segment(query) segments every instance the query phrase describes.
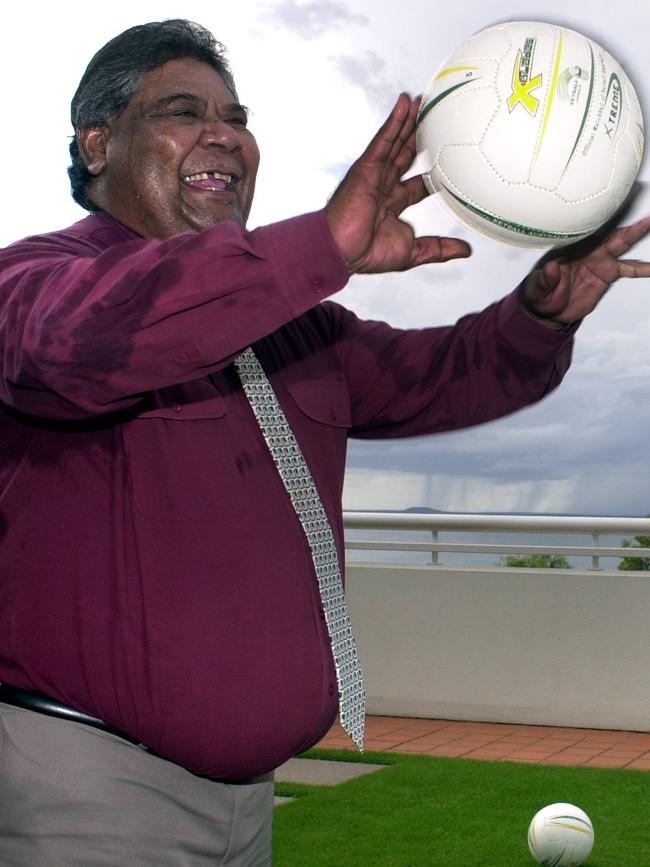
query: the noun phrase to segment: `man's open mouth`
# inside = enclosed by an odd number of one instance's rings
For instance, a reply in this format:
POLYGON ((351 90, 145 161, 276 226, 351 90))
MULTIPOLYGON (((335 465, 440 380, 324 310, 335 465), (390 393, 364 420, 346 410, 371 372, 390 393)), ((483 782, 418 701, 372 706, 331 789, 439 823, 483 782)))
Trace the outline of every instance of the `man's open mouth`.
POLYGON ((217 192, 218 191, 230 191, 233 187, 233 176, 229 174, 225 174, 218 172, 203 172, 192 175, 183 177, 183 182, 195 189, 217 192))

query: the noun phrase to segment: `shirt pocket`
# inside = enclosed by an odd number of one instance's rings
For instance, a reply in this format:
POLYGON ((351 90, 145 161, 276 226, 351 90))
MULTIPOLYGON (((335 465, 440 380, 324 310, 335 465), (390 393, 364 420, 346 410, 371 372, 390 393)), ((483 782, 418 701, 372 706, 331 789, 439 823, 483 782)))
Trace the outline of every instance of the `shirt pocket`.
POLYGON ((334 380, 306 380, 286 386, 292 399, 287 402, 287 410, 292 404, 290 422, 332 522, 336 522, 340 507, 347 448, 348 433, 351 417, 349 393, 346 382, 334 380))
POLYGON ((226 403, 209 380, 202 380, 158 391, 151 395, 148 406, 126 426, 124 434, 133 499, 136 511, 162 522, 209 520, 237 514, 241 509, 241 499, 238 495, 238 477, 235 466, 233 434, 228 423, 226 403))
POLYGON ((351 424, 351 410, 349 392, 347 383, 337 380, 307 380, 298 382, 287 382, 287 388, 293 400, 302 413, 310 419, 318 423, 338 428, 349 428, 351 424))

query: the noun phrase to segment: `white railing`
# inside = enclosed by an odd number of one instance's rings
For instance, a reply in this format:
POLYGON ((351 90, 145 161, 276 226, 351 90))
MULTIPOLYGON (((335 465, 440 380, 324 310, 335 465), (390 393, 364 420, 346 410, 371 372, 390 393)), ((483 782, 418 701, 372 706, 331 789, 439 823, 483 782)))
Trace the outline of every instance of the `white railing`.
POLYGON ((432 566, 441 566, 440 553, 475 555, 492 555, 499 556, 536 554, 569 557, 590 558, 593 571, 601 569, 600 558, 650 557, 650 548, 624 548, 620 542, 614 545, 601 543, 603 536, 614 536, 621 539, 638 535, 650 536, 650 518, 598 517, 562 517, 538 515, 505 515, 391 512, 358 512, 346 511, 343 516, 346 535, 345 547, 347 551, 425 552, 430 553, 432 566), (489 533, 507 536, 511 534, 539 535, 541 542, 505 541, 480 542, 480 535, 489 533), (545 544, 541 539, 545 534, 587 536, 589 543, 576 545, 553 542, 545 544), (441 539, 443 533, 448 536, 457 533, 470 534, 474 537, 469 541, 457 542, 441 539), (357 531, 365 530, 380 534, 381 538, 359 538, 357 531), (414 540, 412 536, 414 531, 428 534, 430 541, 414 540), (386 539, 387 533, 398 538, 386 539))

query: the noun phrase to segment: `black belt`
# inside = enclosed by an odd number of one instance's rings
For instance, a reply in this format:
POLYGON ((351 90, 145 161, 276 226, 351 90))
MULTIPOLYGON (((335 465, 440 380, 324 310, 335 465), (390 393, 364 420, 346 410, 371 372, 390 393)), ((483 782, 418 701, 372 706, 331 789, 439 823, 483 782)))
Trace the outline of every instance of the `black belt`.
MULTIPOLYGON (((72 721, 90 726, 117 736, 133 744, 143 746, 139 740, 130 736, 100 719, 86 714, 59 702, 38 691, 25 690, 0 683, 0 702, 34 711, 39 713, 72 721)), ((244 785, 269 781, 273 779, 273 772, 244 779, 220 779, 209 777, 212 781, 233 785, 244 785)), ((145 747, 153 755, 157 754, 145 747)))
POLYGON ((38 691, 25 690, 0 683, 0 702, 27 709, 47 715, 85 724, 117 736, 133 744, 139 745, 140 741, 109 725, 102 720, 84 713, 59 702, 38 691))

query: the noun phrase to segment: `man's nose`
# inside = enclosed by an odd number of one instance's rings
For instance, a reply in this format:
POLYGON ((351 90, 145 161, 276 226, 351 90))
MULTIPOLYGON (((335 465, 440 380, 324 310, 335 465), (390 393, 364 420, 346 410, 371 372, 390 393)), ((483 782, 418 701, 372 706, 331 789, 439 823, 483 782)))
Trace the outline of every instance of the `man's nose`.
POLYGON ((240 141, 238 130, 228 122, 219 118, 204 121, 201 137, 201 141, 204 146, 216 146, 224 149, 231 150, 240 148, 240 141))

